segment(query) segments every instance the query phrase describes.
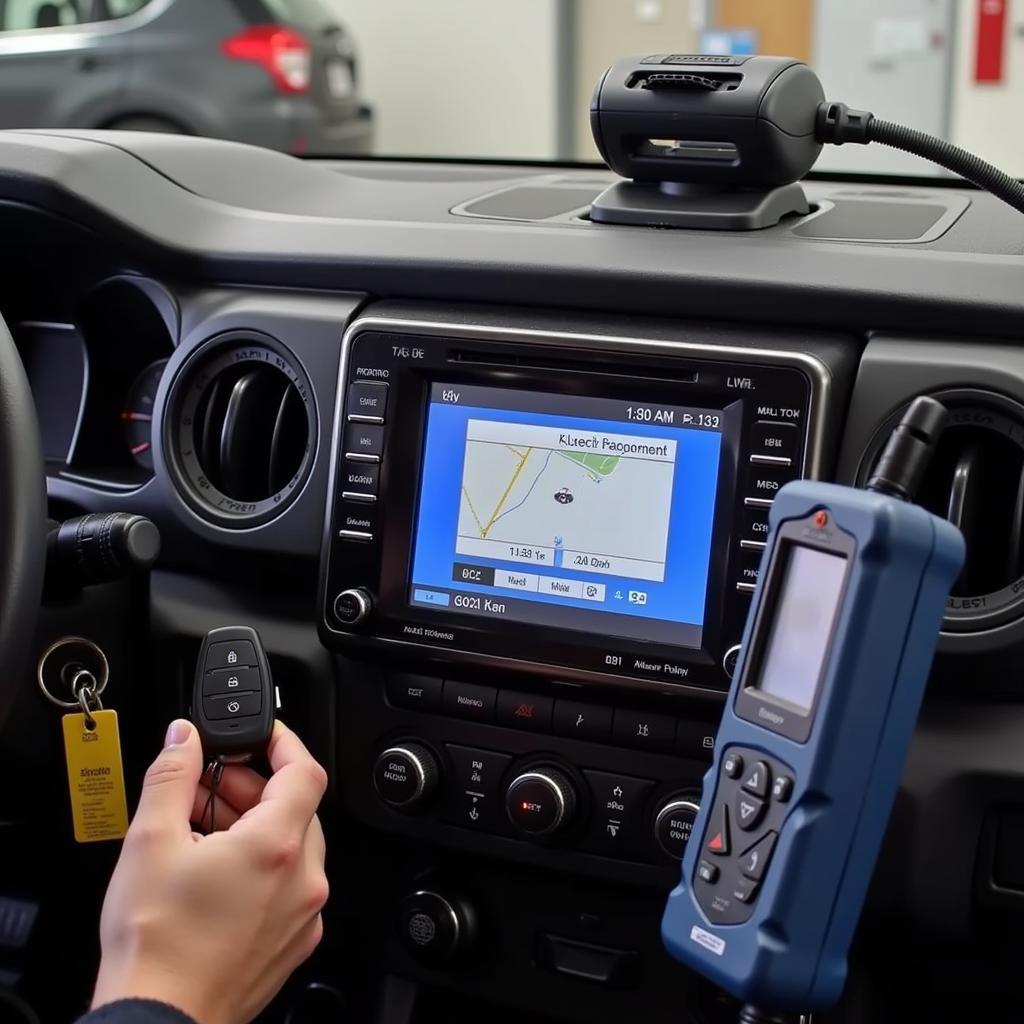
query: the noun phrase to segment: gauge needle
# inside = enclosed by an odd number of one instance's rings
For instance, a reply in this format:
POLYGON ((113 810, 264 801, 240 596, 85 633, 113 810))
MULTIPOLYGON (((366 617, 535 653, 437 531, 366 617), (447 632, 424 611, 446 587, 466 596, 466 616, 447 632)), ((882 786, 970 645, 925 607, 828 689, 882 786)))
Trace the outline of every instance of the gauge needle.
POLYGON ((151 446, 150 442, 143 442, 131 448, 132 455, 139 455, 149 450, 151 446))
POLYGON ((121 415, 122 421, 135 422, 151 422, 153 417, 149 414, 131 411, 122 411, 121 415))

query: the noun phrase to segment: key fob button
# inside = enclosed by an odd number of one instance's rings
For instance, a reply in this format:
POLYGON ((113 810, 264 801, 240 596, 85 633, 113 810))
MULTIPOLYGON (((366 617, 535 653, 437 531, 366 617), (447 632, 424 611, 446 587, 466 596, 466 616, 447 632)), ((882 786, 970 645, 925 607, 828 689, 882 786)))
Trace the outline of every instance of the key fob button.
POLYGON ((253 667, 220 669, 206 673, 203 682, 203 697, 246 692, 261 691, 262 683, 258 668, 253 667))
POLYGON ((262 708, 262 694, 258 691, 234 695, 226 695, 205 698, 203 704, 204 713, 208 719, 214 721, 235 718, 242 718, 259 714, 262 708))
POLYGON ((256 653, 253 643, 247 640, 229 641, 211 643, 207 650, 204 667, 207 672, 225 668, 254 666, 258 664, 256 653))

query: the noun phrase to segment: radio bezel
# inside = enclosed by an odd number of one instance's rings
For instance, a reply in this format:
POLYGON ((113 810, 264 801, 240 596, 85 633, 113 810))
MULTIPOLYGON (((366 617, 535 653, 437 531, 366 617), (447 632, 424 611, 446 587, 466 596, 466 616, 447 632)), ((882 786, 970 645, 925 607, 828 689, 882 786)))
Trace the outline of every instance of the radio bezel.
MULTIPOLYGON (((399 660, 419 659, 442 665, 484 667, 572 682, 608 684, 664 693, 721 697, 729 682, 720 660, 734 638, 743 630, 728 569, 737 558, 736 524, 741 508, 736 483, 720 476, 704 647, 699 650, 616 640, 614 649, 643 658, 668 660, 687 669, 686 677, 674 680, 629 672, 581 654, 607 650, 609 645, 583 641, 587 634, 555 629, 541 644, 533 627, 413 607, 406 604, 428 392, 433 382, 632 398, 723 409, 748 395, 693 381, 666 382, 665 368, 690 366, 706 375, 746 366, 754 376, 781 370, 799 372, 806 386, 797 475, 816 477, 821 471, 826 400, 832 383, 827 364, 809 352, 708 343, 367 315, 352 322, 342 338, 319 599, 320 634, 327 645, 353 652, 376 650, 399 660), (378 535, 373 545, 349 545, 338 539, 335 519, 340 501, 339 475, 344 464, 345 408, 355 342, 369 333, 445 345, 444 369, 408 357, 402 365, 402 381, 419 380, 419 392, 412 401, 408 386, 390 395, 385 456, 380 475, 378 535), (330 611, 335 592, 343 586, 363 586, 382 596, 382 611, 365 628, 341 629, 330 611), (542 655, 526 659, 496 641, 528 633, 542 655), (447 358, 467 348, 501 356, 475 363, 447 358), (394 635, 396 625, 433 629, 442 636, 414 637, 394 635), (351 571, 342 582, 337 579, 335 546, 340 544, 351 571), (365 568, 376 560, 376 574, 365 568)), ((748 450, 751 419, 746 406, 732 459, 723 459, 723 474, 741 469, 748 450)))

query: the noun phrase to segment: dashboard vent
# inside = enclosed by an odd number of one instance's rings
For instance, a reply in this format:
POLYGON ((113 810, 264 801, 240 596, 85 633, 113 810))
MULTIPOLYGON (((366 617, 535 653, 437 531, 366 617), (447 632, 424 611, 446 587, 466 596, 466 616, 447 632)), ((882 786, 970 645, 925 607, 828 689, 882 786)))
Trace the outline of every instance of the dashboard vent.
POLYGON ((310 385, 297 361, 273 339, 247 332, 233 332, 189 360, 177 377, 170 396, 168 451, 184 497, 194 508, 223 523, 245 525, 270 518, 282 511, 307 477, 317 434, 310 385))
MULTIPOLYGON (((957 525, 968 544, 966 562, 948 601, 945 630, 955 632, 974 632, 995 627, 1024 615, 1024 406, 995 393, 968 389, 936 394, 949 408, 952 422, 940 441, 917 498, 920 504, 957 525)), ((871 464, 880 452, 877 446, 872 454, 871 464)), ((888 426, 879 433, 887 436, 888 426)))

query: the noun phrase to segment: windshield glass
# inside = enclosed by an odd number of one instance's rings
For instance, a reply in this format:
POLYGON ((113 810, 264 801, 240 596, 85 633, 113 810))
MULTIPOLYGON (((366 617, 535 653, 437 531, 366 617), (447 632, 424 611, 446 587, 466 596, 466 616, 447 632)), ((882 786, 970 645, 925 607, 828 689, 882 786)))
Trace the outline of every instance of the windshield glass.
MULTIPOLYGON (((622 56, 659 53, 784 54, 804 60, 817 70, 829 97, 956 142, 1015 174, 1024 174, 1024 134, 1019 113, 1024 97, 1024 0, 821 0, 111 0, 0 0, 0 128, 103 127, 209 135, 311 156, 368 156, 597 162, 588 116, 589 99, 602 70, 622 56)), ((920 159, 881 147, 828 147, 817 164, 820 170, 936 175, 942 172, 920 159)))

